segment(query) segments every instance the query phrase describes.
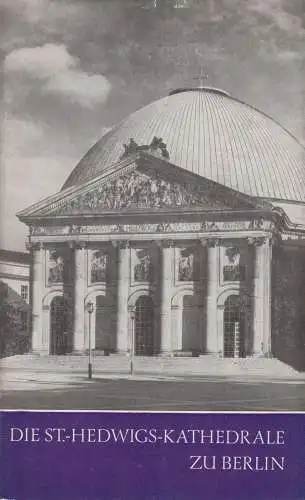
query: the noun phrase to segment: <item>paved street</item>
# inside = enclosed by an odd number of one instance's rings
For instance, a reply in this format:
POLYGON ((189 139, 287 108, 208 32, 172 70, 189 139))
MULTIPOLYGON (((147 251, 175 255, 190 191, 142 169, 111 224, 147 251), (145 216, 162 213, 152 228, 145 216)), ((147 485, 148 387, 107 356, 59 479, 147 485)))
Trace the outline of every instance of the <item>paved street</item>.
POLYGON ((118 410, 203 411, 305 411, 305 385, 301 382, 284 383, 279 381, 274 383, 257 381, 249 381, 245 382, 220 379, 203 378, 199 380, 182 381, 127 379, 100 379, 89 381, 81 378, 71 381, 64 380, 55 384, 43 381, 39 384, 35 383, 35 389, 30 385, 24 386, 20 382, 20 389, 8 390, 3 390, 1 406, 6 409, 50 409, 118 410))

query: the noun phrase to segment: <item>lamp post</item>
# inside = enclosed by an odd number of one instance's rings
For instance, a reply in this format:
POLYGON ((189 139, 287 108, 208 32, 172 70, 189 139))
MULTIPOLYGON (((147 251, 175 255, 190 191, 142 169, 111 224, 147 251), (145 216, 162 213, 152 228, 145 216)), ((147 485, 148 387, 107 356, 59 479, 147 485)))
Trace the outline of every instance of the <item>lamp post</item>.
POLYGON ((91 317, 94 309, 94 305, 92 302, 88 302, 86 307, 89 317, 89 326, 88 324, 89 330, 89 339, 88 337, 89 343, 89 349, 88 368, 88 379, 92 379, 92 355, 91 336, 91 317))
POLYGON ((132 377, 134 369, 133 363, 134 359, 134 337, 135 331, 134 333, 135 327, 135 311, 133 307, 131 310, 131 339, 130 358, 130 374, 132 377))

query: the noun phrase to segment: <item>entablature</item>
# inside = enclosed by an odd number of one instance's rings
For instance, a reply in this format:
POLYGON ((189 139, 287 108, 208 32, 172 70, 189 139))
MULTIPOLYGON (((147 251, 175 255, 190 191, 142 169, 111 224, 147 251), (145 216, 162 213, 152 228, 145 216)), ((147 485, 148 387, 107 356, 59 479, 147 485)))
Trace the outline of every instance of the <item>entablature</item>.
POLYGON ((130 224, 82 224, 39 226, 30 226, 30 236, 51 236, 55 235, 68 237, 78 235, 101 235, 110 234, 112 235, 129 233, 133 234, 186 233, 194 232, 205 233, 213 233, 244 231, 249 233, 260 231, 273 231, 275 227, 274 221, 266 220, 262 219, 256 220, 222 221, 183 222, 168 222, 152 223, 130 224))

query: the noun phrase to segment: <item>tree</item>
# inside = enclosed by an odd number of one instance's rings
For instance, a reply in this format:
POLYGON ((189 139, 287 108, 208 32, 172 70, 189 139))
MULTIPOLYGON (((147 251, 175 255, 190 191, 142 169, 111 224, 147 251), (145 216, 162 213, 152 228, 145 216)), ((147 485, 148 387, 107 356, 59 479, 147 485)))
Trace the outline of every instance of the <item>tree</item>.
POLYGON ((0 282, 0 357, 4 357, 16 354, 22 354, 28 351, 29 347, 29 340, 28 321, 24 321, 24 315, 28 320, 29 316, 29 308, 17 293, 11 290, 9 286, 2 282, 0 282))

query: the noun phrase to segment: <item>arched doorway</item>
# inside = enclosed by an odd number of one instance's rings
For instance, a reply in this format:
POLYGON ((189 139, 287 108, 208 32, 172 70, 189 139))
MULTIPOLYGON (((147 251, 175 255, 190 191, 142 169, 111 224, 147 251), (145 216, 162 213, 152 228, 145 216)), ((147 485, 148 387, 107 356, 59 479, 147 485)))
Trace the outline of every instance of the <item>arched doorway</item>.
POLYGON ((194 354, 199 353, 201 346, 200 336, 199 313, 198 302, 196 296, 188 295, 184 295, 182 302, 182 350, 186 352, 189 351, 194 354))
POLYGON ((224 307, 224 357, 234 358, 245 357, 245 320, 244 313, 239 295, 232 295, 227 298, 224 307))
POLYGON ((152 356, 154 353, 154 307, 153 302, 151 298, 147 296, 140 296, 137 300, 135 306, 135 354, 141 356, 152 356))
POLYGON ((108 296, 102 294, 98 294, 95 298, 95 350, 103 350, 107 352, 111 352, 115 350, 116 324, 116 309, 111 300, 108 296))
POLYGON ((50 354, 55 355, 66 354, 67 350, 68 336, 66 316, 66 306, 65 299, 61 296, 57 296, 52 299, 50 310, 50 354))

